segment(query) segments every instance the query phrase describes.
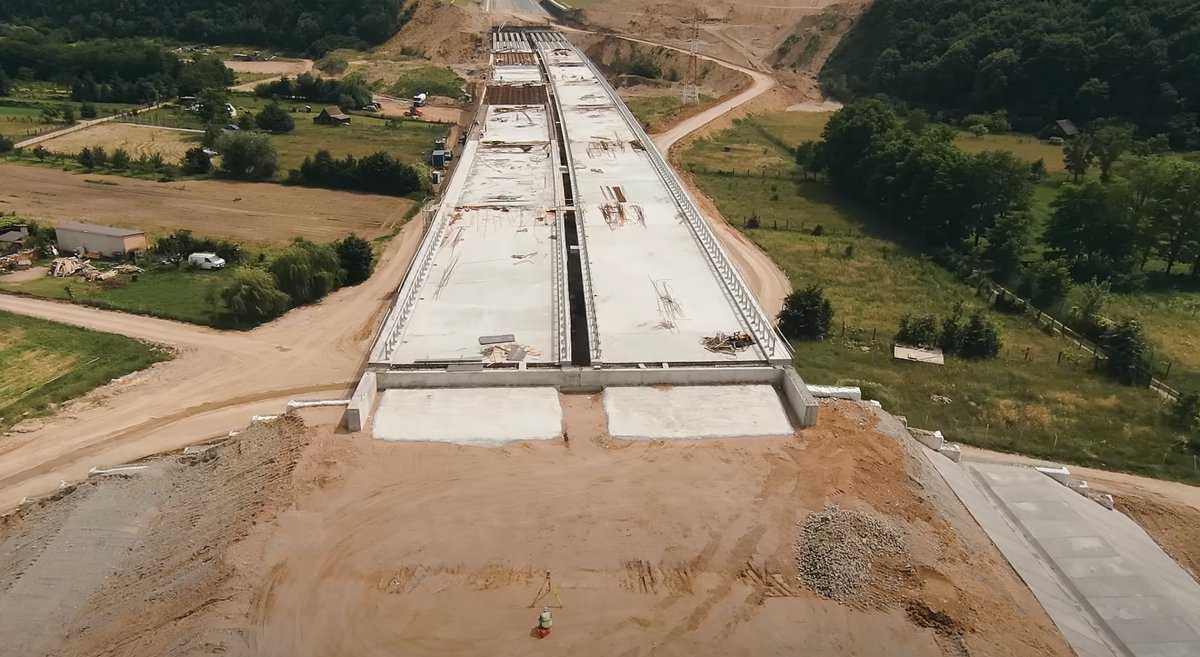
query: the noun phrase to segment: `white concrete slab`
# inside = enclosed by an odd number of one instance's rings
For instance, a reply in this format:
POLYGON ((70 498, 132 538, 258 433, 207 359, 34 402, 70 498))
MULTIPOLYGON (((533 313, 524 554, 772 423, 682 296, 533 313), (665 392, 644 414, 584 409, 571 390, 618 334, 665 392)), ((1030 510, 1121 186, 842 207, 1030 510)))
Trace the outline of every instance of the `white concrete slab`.
POLYGON ((1031 468, 993 464, 969 463, 962 466, 966 473, 931 459, 1037 596, 1080 655, 1200 655, 1200 586, 1133 521, 1117 511, 1108 510, 1031 468), (983 496, 970 490, 977 487, 983 496))
POLYGON ((604 391, 604 402, 610 436, 631 439, 690 439, 790 435, 793 429, 776 389, 768 385, 732 385, 728 386, 628 387, 610 387, 604 391))
POLYGON ((562 415, 558 393, 553 387, 533 388, 392 389, 383 392, 373 423, 373 434, 377 439, 400 442, 442 442, 465 445, 492 446, 523 440, 553 440, 561 437, 562 415))

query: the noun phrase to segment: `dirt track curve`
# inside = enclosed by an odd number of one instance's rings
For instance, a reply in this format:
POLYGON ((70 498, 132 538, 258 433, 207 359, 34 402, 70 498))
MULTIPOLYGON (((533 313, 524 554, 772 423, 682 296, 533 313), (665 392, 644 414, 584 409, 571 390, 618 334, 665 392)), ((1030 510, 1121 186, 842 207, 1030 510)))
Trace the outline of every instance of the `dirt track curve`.
POLYGON ((375 274, 365 284, 337 291, 318 304, 293 311, 280 319, 249 332, 224 332, 177 322, 0 294, 0 309, 168 345, 176 349, 178 357, 107 385, 70 404, 33 430, 7 435, 0 443, 0 510, 17 505, 23 497, 51 492, 63 481, 80 480, 92 466, 116 464, 200 441, 244 425, 251 415, 280 413, 287 401, 297 397, 342 398, 363 366, 373 331, 410 262, 421 235, 419 221, 413 221, 389 245, 375 274))

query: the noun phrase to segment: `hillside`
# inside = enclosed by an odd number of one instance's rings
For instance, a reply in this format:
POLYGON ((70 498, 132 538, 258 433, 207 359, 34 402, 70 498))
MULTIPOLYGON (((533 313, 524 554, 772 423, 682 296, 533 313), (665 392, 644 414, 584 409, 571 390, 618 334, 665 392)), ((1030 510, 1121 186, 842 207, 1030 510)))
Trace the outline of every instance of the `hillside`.
POLYGON ((141 36, 169 37, 191 41, 269 46, 318 54, 340 47, 359 47, 381 43, 397 31, 409 17, 401 0, 262 0, 253 3, 225 0, 62 0, 54 3, 0 2, 0 22, 64 29, 72 40, 141 36))
POLYGON ((1056 119, 1070 118, 1081 124, 1102 117, 1120 117, 1136 123, 1143 136, 1167 134, 1174 149, 1200 148, 1200 130, 1196 114, 1200 109, 1200 5, 1192 0, 1146 0, 1136 3, 1105 0, 878 0, 834 52, 821 77, 824 88, 840 97, 882 92, 919 105, 959 114, 1007 109, 1015 128, 1035 132, 1056 119))

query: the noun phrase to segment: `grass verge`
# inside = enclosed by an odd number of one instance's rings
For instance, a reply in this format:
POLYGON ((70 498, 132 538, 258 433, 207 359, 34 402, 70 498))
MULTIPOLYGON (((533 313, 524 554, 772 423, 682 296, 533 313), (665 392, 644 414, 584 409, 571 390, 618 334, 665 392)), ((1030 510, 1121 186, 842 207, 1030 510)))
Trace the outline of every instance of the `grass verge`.
POLYGON ((796 364, 801 374, 811 382, 859 385, 892 412, 908 416, 914 426, 943 430, 951 440, 1056 460, 1194 482, 1200 475, 1178 437, 1164 425, 1164 401, 1149 390, 1122 387, 1091 371, 1091 359, 1065 339, 1048 334, 1026 319, 989 310, 969 287, 874 224, 868 212, 834 199, 822 182, 797 182, 788 146, 810 137, 824 121, 797 112, 739 121, 733 128, 691 145, 678 154, 683 165, 731 223, 740 228, 782 267, 795 286, 822 284, 837 311, 835 335, 824 342, 796 344, 796 364), (909 312, 947 314, 959 303, 984 310, 1003 332, 1004 350, 996 361, 976 362, 950 358, 944 368, 894 361, 889 348, 900 317, 909 312), (742 222, 756 215, 763 229, 746 229, 742 222))
POLYGON ((114 379, 170 358, 168 351, 124 337, 68 326, 47 321, 0 312, 0 430, 6 430, 21 420, 50 414, 58 404, 80 396, 114 379))

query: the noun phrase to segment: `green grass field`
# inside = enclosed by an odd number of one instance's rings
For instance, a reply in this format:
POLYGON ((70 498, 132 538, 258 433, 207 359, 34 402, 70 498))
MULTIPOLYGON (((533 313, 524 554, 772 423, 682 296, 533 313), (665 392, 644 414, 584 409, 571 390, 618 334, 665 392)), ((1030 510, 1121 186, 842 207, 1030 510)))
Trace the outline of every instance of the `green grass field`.
POLYGON ((449 68, 429 65, 409 68, 400 73, 395 83, 390 86, 388 93, 399 98, 410 98, 420 93, 425 93, 431 96, 441 96, 458 99, 462 94, 464 80, 449 68))
MULTIPOLYGON (((80 103, 67 100, 48 100, 43 98, 21 97, 0 97, 0 134, 15 139, 31 137, 64 127, 64 123, 47 123, 42 120, 42 110, 47 107, 58 108, 69 105, 75 112, 76 118, 80 120, 80 103)), ((126 104, 95 103, 98 118, 126 111, 134 106, 126 104)))
POLYGON ((692 105, 684 105, 681 98, 676 95, 662 95, 658 96, 634 96, 623 99, 630 110, 639 120, 647 132, 652 133, 660 132, 668 128, 682 118, 703 111, 714 103, 717 99, 707 95, 700 95, 698 104, 692 105))
POLYGON ((55 405, 80 396, 114 379, 171 357, 166 351, 121 336, 91 331, 46 321, 0 312, 0 431, 8 429, 21 420, 51 414, 55 405))
POLYGON ((866 211, 834 199, 822 182, 796 182, 788 146, 813 137, 824 120, 799 113, 781 113, 739 121, 732 129, 696 143, 679 157, 702 190, 715 200, 723 215, 740 228, 745 219, 756 215, 764 228, 744 231, 784 269, 795 287, 822 284, 835 307, 835 336, 823 342, 796 344, 797 369, 810 382, 860 385, 891 412, 908 416, 913 426, 943 430, 951 440, 1073 463, 1131 471, 1166 478, 1200 481, 1190 456, 1163 423, 1164 402, 1151 391, 1120 386, 1091 371, 1090 358, 1066 341, 1045 333, 1027 318, 986 311, 1001 329, 1005 345, 1000 358, 983 363, 950 358, 945 367, 898 362, 891 357, 890 344, 900 318, 907 312, 947 314, 958 303, 983 310, 984 302, 946 270, 905 246, 876 225, 866 211), (935 396, 950 398, 949 404, 933 400, 935 396))
POLYGON ((89 282, 77 277, 61 278, 46 277, 22 283, 0 283, 0 291, 58 300, 66 300, 102 308, 171 319, 204 325, 217 325, 217 318, 223 307, 214 295, 230 278, 233 270, 209 271, 171 270, 152 270, 139 274, 136 283, 127 275, 118 276, 118 285, 89 282))
MULTIPOLYGON (((312 104, 312 112, 303 111, 304 103, 286 101, 283 106, 291 112, 295 123, 294 132, 270 136, 279 156, 279 179, 286 177, 287 170, 298 167, 305 158, 323 149, 328 150, 337 158, 347 155, 364 156, 379 151, 388 152, 401 161, 416 165, 425 165, 435 140, 448 134, 449 126, 418 121, 388 120, 368 116, 354 115, 350 126, 330 126, 314 124, 313 119, 320 111, 319 104, 312 104)), ((137 122, 153 125, 201 129, 204 125, 195 114, 178 108, 165 108, 140 115, 137 122)), ((241 111, 258 112, 270 101, 248 95, 233 95, 231 102, 241 111)))

